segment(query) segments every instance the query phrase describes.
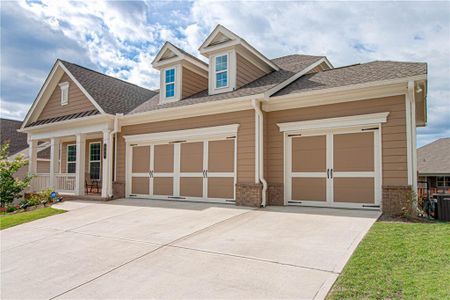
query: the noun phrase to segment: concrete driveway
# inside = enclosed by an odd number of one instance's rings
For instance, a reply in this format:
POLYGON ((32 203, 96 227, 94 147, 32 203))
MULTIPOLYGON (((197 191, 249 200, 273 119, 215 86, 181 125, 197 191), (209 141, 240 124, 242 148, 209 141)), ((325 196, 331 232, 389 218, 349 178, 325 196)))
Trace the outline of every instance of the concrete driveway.
POLYGON ((105 203, 74 201, 56 205, 70 212, 21 225, 1 231, 1 299, 24 298, 110 299, 115 298, 191 298, 276 298, 317 299, 324 298, 355 248, 379 215, 377 212, 295 207, 271 207, 264 209, 254 209, 223 205, 122 199, 105 203))

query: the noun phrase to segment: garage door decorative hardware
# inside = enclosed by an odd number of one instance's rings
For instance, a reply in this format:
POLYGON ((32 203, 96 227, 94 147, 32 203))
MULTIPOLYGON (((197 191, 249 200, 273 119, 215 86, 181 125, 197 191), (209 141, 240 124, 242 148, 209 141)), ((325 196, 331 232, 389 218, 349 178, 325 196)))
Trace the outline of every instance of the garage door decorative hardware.
POLYGON ((185 140, 177 140, 179 141, 173 141, 169 142, 170 144, 183 143, 187 141, 185 140))
POLYGON ((380 208, 380 205, 362 205, 363 207, 372 208, 380 208))
POLYGON ((301 134, 289 134, 288 137, 297 137, 301 136, 301 134))
POLYGON ((373 128, 364 128, 360 130, 362 131, 370 131, 377 130, 380 128, 376 127, 371 127, 373 128))
POLYGON ((167 198, 174 199, 187 199, 184 197, 174 196, 170 196, 167 198))

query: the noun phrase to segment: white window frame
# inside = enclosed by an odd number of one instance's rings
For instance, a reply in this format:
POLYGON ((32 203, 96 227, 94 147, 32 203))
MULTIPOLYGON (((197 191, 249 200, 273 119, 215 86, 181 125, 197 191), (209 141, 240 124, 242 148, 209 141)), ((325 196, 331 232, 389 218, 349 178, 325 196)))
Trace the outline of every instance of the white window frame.
POLYGON ((67 144, 66 153, 66 173, 69 173, 69 164, 74 163, 75 165, 75 172, 70 174, 75 174, 76 172, 76 168, 77 158, 75 155, 75 161, 70 161, 69 163, 69 147, 74 146, 75 148, 75 153, 76 151, 76 144, 67 144))
POLYGON ((169 100, 172 99, 176 98, 177 92, 176 85, 177 87, 177 72, 176 67, 171 67, 164 69, 164 79, 163 77, 164 83, 164 98, 169 100), (170 70, 173 70, 174 72, 174 81, 169 83, 166 82, 166 72, 170 70), (174 86, 174 92, 173 96, 167 97, 167 85, 170 85, 168 84, 173 84, 174 86))
POLYGON ((223 53, 221 54, 215 55, 213 59, 214 61, 214 89, 219 90, 225 89, 229 88, 230 84, 230 56, 228 52, 227 53, 223 53), (217 71, 216 70, 216 66, 217 58, 221 57, 225 56, 226 56, 227 60, 227 67, 225 70, 217 71), (217 87, 217 74, 222 73, 223 73, 226 72, 227 74, 227 83, 225 86, 217 87))
POLYGON ((61 105, 63 106, 68 104, 69 102, 69 83, 67 82, 63 82, 59 84, 60 89, 61 93, 61 105))
POLYGON ((100 142, 90 142, 89 145, 89 167, 88 165, 89 172, 89 176, 91 176, 91 163, 93 162, 97 162, 100 164, 99 171, 99 178, 96 179, 100 180, 101 179, 102 171, 102 143, 100 142), (93 144, 97 144, 99 145, 100 155, 99 160, 91 160, 91 145, 93 144))

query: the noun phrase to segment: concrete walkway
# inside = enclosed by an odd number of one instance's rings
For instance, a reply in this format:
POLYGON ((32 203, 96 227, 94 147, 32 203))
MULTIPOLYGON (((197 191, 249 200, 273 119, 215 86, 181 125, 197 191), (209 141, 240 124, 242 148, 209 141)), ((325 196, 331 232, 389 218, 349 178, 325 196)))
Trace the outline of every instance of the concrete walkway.
POLYGON ((69 212, 21 225, 1 231, 1 298, 44 299, 61 298, 72 299, 163 298, 167 299, 232 298, 236 299, 263 298, 320 299, 324 298, 356 247, 378 216, 378 212, 294 207, 271 207, 264 209, 255 209, 224 205, 123 199, 104 203, 73 201, 55 205, 69 212))

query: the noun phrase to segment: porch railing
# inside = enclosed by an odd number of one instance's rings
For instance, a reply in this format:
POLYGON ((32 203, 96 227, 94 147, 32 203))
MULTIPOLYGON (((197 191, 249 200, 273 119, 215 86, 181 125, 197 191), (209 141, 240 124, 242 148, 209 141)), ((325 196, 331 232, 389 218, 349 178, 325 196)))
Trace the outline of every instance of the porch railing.
POLYGON ((32 178, 31 185, 31 190, 37 192, 50 188, 50 174, 48 173, 38 173, 32 178))
POLYGON ((65 193, 63 192, 71 193, 75 192, 76 182, 76 175, 72 173, 57 173, 59 174, 55 174, 55 190, 58 192, 65 193))

